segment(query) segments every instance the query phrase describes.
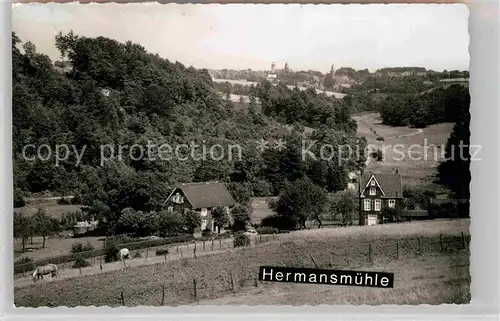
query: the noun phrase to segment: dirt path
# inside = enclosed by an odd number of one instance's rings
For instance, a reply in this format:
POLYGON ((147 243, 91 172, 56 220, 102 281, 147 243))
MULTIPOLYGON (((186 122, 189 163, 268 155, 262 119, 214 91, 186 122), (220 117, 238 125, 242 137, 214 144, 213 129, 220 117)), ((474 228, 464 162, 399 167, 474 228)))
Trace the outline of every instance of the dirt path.
POLYGON ((422 129, 415 129, 407 127, 399 127, 382 125, 379 113, 368 112, 351 116, 357 123, 358 126, 357 137, 365 137, 370 147, 382 150, 383 154, 383 161, 377 161, 369 159, 366 163, 366 170, 371 172, 391 174, 396 168, 402 176, 404 184, 420 184, 422 180, 432 179, 436 173, 436 169, 443 156, 443 151, 454 124, 447 123, 432 125, 422 129), (377 140, 380 136, 384 140, 377 140))
MULTIPOLYGON (((48 276, 37 282, 52 282, 63 279, 92 275, 104 272, 127 269, 132 267, 136 267, 155 264, 167 261, 174 261, 186 258, 193 258, 195 254, 194 250, 196 245, 196 257, 226 252, 233 248, 233 239, 226 239, 219 241, 214 241, 212 251, 212 242, 206 241, 204 250, 203 248, 203 242, 199 241, 192 243, 181 244, 168 247, 170 253, 165 256, 155 256, 155 249, 149 249, 146 253, 146 249, 139 251, 142 257, 128 260, 125 261, 126 268, 122 262, 102 263, 102 270, 101 272, 99 259, 93 258, 86 259, 93 265, 89 267, 79 269, 75 269, 71 267, 60 267, 57 278, 53 280, 48 276)), ((14 277, 14 287, 24 287, 33 284, 31 273, 26 273, 25 275, 14 277)), ((132 256, 137 251, 131 251, 132 256)))

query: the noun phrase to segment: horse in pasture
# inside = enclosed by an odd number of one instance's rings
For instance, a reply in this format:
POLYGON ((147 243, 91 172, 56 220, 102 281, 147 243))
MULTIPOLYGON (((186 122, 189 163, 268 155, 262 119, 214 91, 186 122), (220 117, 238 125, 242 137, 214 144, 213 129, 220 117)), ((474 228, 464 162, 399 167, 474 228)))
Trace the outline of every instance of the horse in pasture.
POLYGON ((130 254, 129 250, 126 248, 122 248, 121 250, 120 248, 119 255, 121 260, 124 260, 129 258, 129 254, 130 254))
POLYGON ((54 264, 48 264, 44 266, 39 266, 34 270, 33 275, 33 281, 39 280, 41 278, 43 281, 43 276, 48 274, 52 274, 51 275, 52 278, 56 277, 58 269, 56 265, 54 264))

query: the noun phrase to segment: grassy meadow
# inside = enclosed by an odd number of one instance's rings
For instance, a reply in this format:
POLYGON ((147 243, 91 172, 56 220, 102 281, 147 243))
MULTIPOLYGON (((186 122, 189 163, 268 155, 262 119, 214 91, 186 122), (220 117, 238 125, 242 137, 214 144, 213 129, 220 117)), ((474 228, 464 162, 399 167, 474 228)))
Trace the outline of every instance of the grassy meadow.
POLYGON ((469 250, 469 220, 464 219, 407 223, 300 231, 280 236, 279 240, 266 242, 252 247, 234 249, 193 259, 182 259, 144 266, 112 271, 105 273, 39 283, 15 289, 14 302, 16 306, 36 307, 41 306, 114 306, 161 305, 163 291, 163 305, 198 304, 342 304, 434 304, 453 303, 462 304, 470 302, 469 250), (262 265, 318 268, 370 270, 396 273, 394 289, 377 289, 330 285, 320 286, 315 285, 257 282, 258 268, 262 265), (194 288, 196 282, 196 297, 194 288))

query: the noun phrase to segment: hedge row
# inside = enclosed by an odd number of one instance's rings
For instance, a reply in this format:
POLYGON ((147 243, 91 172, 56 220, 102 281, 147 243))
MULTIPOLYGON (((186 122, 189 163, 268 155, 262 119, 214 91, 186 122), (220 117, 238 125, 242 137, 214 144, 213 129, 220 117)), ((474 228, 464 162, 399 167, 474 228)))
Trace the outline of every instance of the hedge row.
MULTIPOLYGON (((61 264, 74 261, 76 256, 82 259, 86 259, 99 256, 103 256, 105 253, 105 249, 97 249, 94 250, 72 254, 64 255, 56 257, 47 258, 30 263, 18 264, 14 264, 14 273, 16 274, 28 271, 33 270, 35 266, 42 266, 50 263, 57 264, 61 264)), ((126 248, 130 250, 134 250, 164 245, 173 243, 193 241, 194 239, 193 235, 184 235, 180 236, 154 240, 142 241, 140 242, 126 243, 118 245, 119 248, 126 248)))

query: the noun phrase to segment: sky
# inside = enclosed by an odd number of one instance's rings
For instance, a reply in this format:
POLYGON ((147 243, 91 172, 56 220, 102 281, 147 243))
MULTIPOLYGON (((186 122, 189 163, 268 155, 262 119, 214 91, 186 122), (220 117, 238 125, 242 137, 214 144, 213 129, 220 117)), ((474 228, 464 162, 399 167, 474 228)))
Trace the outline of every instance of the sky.
POLYGON ((329 71, 331 66, 374 70, 385 67, 418 66, 434 70, 469 70, 469 58, 468 7, 463 4, 443 4, 297 5, 274 4, 270 5, 238 4, 225 5, 215 4, 169 4, 147 3, 123 4, 80 4, 76 3, 58 4, 40 4, 32 3, 13 6, 12 28, 24 42, 29 40, 35 44, 38 51, 48 54, 52 60, 59 60, 60 56, 55 46, 54 36, 60 31, 64 33, 72 30, 77 34, 90 37, 104 36, 123 42, 129 40, 140 44, 148 50, 172 61, 178 61, 188 66, 213 69, 241 69, 268 70, 273 61, 277 68, 283 68, 286 61, 292 70, 308 70, 329 71))

